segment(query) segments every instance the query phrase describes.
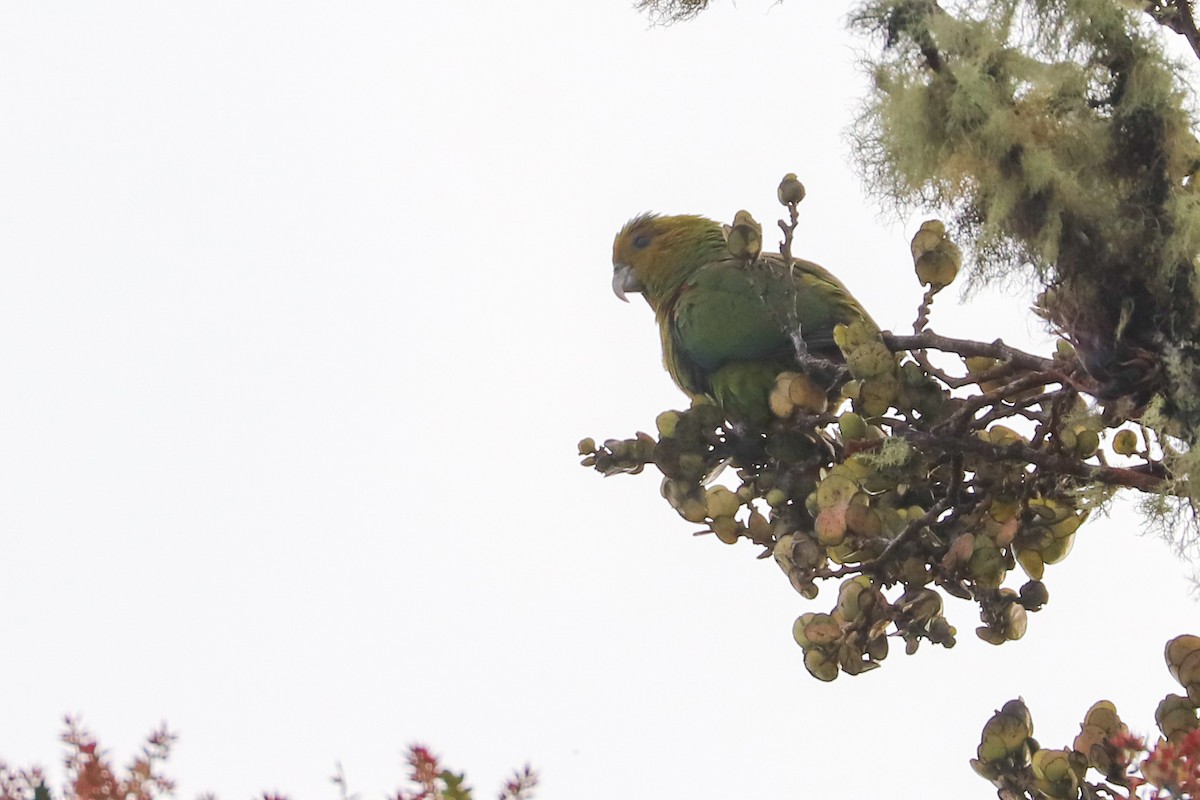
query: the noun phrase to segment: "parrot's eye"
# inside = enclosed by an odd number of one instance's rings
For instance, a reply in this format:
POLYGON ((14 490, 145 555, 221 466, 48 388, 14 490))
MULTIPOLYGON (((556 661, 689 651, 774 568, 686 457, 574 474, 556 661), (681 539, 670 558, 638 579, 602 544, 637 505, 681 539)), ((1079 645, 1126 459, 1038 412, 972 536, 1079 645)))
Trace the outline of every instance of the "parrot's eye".
POLYGON ((633 238, 632 244, 635 249, 645 249, 649 245, 651 238, 649 234, 639 234, 633 238))

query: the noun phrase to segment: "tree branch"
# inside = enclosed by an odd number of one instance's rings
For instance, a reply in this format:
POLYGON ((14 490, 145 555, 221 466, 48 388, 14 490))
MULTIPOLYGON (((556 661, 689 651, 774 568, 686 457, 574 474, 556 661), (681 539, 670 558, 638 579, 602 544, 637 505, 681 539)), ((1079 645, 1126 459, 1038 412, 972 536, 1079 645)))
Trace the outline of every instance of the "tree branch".
POLYGON ((999 445, 974 437, 941 434, 923 431, 902 423, 895 425, 895 432, 919 448, 954 449, 982 456, 991 460, 1026 463, 1057 473, 1114 486, 1133 488, 1145 492, 1158 492, 1170 477, 1163 465, 1156 463, 1148 463, 1129 468, 1097 466, 1088 464, 1076 458, 1046 452, 1018 442, 999 445))
POLYGON ((1145 10, 1156 22, 1160 24, 1185 38, 1196 56, 1200 59, 1200 30, 1197 29, 1191 0, 1171 0, 1164 5, 1153 3, 1145 10))
POLYGON ((946 337, 927 330, 915 335, 898 335, 886 330, 882 335, 884 343, 894 352, 932 349, 948 352, 952 352, 964 357, 977 356, 989 356, 1030 370, 1043 371, 1052 370, 1064 375, 1074 375, 1075 369, 1063 369, 1065 365, 1059 361, 1030 354, 1007 345, 999 339, 989 343, 946 337))

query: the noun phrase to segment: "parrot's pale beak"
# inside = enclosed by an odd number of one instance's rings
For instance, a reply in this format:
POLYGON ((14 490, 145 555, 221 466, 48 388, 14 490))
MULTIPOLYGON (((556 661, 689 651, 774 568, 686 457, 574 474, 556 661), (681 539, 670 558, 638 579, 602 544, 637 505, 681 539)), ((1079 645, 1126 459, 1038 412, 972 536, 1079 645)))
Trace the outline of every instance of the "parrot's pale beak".
POLYGON ((633 268, 627 265, 614 264, 614 274, 612 284, 612 288, 615 295, 624 302, 628 302, 626 292, 641 292, 644 288, 634 273, 633 268))

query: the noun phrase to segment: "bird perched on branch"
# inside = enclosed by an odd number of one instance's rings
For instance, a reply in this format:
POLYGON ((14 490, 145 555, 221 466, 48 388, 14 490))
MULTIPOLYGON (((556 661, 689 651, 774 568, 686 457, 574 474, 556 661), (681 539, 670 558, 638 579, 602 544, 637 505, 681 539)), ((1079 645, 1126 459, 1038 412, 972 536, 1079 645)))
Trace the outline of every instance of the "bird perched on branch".
MULTIPOLYGON (((702 216, 644 214, 629 221, 614 238, 612 291, 624 301, 628 292, 641 292, 655 312, 660 331, 664 365, 676 384, 693 399, 708 398, 723 408, 729 420, 764 429, 772 416, 769 398, 780 373, 792 370, 810 374, 825 391, 837 392, 830 371, 819 369, 820 362, 842 363, 845 359, 834 339, 834 326, 857 323, 877 337, 879 329, 865 310, 838 279, 818 264, 794 258, 789 266, 781 256, 744 246, 736 225, 730 229, 702 216)), ((754 222, 741 212, 742 227, 754 222)))

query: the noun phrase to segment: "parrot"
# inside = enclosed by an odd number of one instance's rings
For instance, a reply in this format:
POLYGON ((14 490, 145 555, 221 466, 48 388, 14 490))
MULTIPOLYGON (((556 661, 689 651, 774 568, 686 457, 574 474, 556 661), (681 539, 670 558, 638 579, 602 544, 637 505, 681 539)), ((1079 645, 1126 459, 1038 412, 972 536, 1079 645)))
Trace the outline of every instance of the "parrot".
MULTIPOLYGON (((806 369, 801 353, 838 364, 846 361, 833 336, 835 325, 861 322, 875 336, 880 330, 863 306, 833 274, 817 264, 797 258, 788 266, 780 255, 730 247, 729 228, 703 216, 643 214, 630 219, 614 238, 612 289, 618 298, 628 303, 627 293, 641 293, 654 312, 659 328, 664 366, 676 385, 694 401, 706 399, 720 407, 730 421, 763 430, 773 418, 768 399, 779 374, 791 370, 813 373, 810 360, 806 369)), ((832 391, 832 375, 812 375, 832 391)))

